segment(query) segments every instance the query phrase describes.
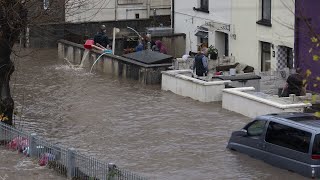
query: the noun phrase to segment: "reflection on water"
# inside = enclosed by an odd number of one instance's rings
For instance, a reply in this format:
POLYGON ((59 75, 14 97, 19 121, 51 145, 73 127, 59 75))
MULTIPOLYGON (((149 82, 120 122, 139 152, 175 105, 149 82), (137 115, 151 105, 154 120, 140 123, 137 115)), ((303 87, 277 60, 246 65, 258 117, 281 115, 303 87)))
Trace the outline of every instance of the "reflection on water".
POLYGON ((14 98, 19 111, 22 111, 23 118, 16 123, 25 129, 33 131, 54 141, 74 147, 106 161, 115 163, 119 166, 149 177, 157 179, 275 179, 302 179, 299 175, 273 167, 244 155, 230 151, 225 148, 229 137, 232 131, 242 128, 251 119, 222 109, 221 104, 213 103, 202 103, 167 92, 161 91, 159 86, 144 86, 134 81, 118 79, 102 74, 89 74, 88 70, 71 68, 57 58, 57 50, 42 50, 31 57, 20 58, 17 62, 17 69, 12 79, 12 85, 14 98))

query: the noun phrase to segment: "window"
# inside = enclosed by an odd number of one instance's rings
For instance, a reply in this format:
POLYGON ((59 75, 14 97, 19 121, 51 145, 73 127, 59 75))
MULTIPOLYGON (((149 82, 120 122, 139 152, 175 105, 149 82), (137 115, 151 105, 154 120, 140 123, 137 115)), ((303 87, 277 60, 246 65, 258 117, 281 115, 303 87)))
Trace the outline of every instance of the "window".
POLYGON ((261 9, 261 20, 260 20, 256 23, 267 26, 271 26, 271 0, 262 0, 261 9))
MULTIPOLYGON (((197 36, 198 42, 198 44, 208 44, 208 28, 200 27, 199 26, 197 33, 194 35, 197 36)), ((198 50, 202 49, 201 48, 199 45, 198 49, 199 48, 198 50)))
POLYGON ((269 71, 271 68, 271 45, 270 43, 262 42, 261 43, 261 70, 262 72, 267 71, 269 71))
POLYGON ((193 9, 197 11, 206 12, 204 13, 209 13, 209 0, 199 0, 199 7, 198 8, 194 7, 193 9))
POLYGON ((287 67, 290 69, 293 69, 293 65, 294 67, 293 62, 294 64, 293 59, 293 49, 291 48, 287 48, 287 61, 286 59, 287 63, 287 67))
POLYGON ((246 129, 247 129, 247 132, 249 136, 259 136, 263 134, 261 133, 263 133, 266 122, 266 121, 257 120, 255 121, 254 121, 248 125, 246 129))
POLYGON ((320 134, 317 134, 315 137, 313 144, 314 143, 313 145, 312 154, 313 155, 320 155, 320 134))
POLYGON ((138 17, 140 17, 138 13, 136 15, 135 13, 135 18, 138 19, 140 18, 138 17))
POLYGON ((47 10, 49 7, 49 0, 43 0, 43 6, 44 10, 47 10))
POLYGON ((278 123, 272 122, 270 122, 268 128, 267 127, 266 139, 265 137, 266 142, 280 146, 304 153, 308 153, 311 137, 311 133, 298 129, 284 125, 278 123))
POLYGON ((207 11, 209 11, 209 0, 201 0, 200 5, 200 9, 207 11))

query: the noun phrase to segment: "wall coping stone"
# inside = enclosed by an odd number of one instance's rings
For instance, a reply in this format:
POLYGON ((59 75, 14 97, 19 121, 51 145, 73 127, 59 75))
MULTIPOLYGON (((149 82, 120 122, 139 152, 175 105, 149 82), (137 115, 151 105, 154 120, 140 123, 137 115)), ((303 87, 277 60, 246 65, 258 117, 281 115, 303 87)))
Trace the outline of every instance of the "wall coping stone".
POLYGON ((223 92, 239 96, 256 101, 265 104, 279 108, 285 110, 283 109, 295 108, 308 107, 313 106, 309 103, 301 103, 287 104, 283 104, 266 99, 261 98, 244 92, 247 91, 253 91, 256 89, 253 87, 243 87, 241 88, 237 88, 223 89, 223 92))
POLYGON ((205 86, 219 85, 223 85, 231 83, 231 81, 230 80, 222 81, 209 81, 209 82, 201 80, 191 77, 181 74, 182 73, 191 73, 194 71, 190 70, 171 70, 169 71, 162 71, 161 73, 166 75, 180 79, 182 79, 188 81, 205 86))

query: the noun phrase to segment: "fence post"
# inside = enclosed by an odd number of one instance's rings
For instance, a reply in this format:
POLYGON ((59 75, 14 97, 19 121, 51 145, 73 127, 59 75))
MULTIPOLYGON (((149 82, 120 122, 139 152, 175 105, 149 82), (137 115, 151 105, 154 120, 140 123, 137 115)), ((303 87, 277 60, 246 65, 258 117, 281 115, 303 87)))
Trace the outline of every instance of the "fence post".
POLYGON ((30 141, 29 152, 30 150, 29 154, 30 152, 30 157, 34 157, 37 156, 37 149, 36 145, 37 146, 36 142, 36 138, 37 134, 36 133, 32 133, 30 136, 29 141, 30 141))
POLYGON ((75 149, 73 148, 71 148, 67 150, 67 176, 68 178, 72 178, 74 177, 75 167, 75 158, 74 153, 75 155, 75 149))

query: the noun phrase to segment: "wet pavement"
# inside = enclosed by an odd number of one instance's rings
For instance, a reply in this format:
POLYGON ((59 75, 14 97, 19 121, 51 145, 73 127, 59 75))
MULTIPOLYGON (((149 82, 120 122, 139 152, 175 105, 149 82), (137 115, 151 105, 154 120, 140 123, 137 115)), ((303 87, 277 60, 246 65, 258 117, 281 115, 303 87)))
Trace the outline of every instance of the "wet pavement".
POLYGON ((220 103, 203 103, 168 92, 161 91, 160 86, 144 86, 133 80, 120 79, 99 73, 90 74, 87 69, 81 69, 71 68, 68 63, 57 59, 57 49, 34 51, 31 56, 26 56, 15 60, 16 64, 16 69, 11 82, 13 96, 16 104, 17 110, 23 116, 16 119, 17 126, 39 134, 52 141, 77 148, 84 153, 88 154, 108 162, 112 162, 121 167, 153 179, 282 179, 304 179, 300 175, 271 166, 242 154, 230 151, 225 148, 232 131, 242 128, 250 119, 241 115, 222 109, 220 103))

